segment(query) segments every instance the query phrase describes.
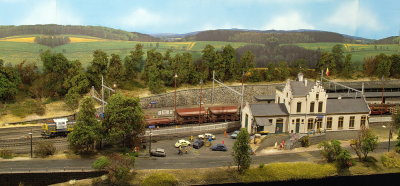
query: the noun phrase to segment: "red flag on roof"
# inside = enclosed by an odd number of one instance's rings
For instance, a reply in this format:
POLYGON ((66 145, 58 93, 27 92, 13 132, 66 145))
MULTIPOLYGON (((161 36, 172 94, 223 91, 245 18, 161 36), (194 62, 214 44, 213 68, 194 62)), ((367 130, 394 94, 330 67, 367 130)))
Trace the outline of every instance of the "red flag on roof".
POLYGON ((330 76, 330 72, 328 68, 326 70, 326 76, 330 76))

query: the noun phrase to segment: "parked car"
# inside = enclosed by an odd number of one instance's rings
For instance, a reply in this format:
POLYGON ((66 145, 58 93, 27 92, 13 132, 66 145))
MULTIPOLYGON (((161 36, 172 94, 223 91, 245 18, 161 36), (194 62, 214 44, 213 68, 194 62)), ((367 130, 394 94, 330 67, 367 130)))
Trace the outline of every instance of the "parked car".
POLYGON ((192 147, 193 145, 193 148, 197 149, 201 148, 204 144, 204 141, 200 139, 196 139, 193 143, 192 147))
POLYGON ((188 141, 183 139, 178 140, 175 144, 175 148, 176 146, 177 148, 181 146, 184 147, 189 146, 192 144, 188 141))
POLYGON ((267 135, 271 132, 267 131, 259 131, 258 134, 265 135, 267 135))
POLYGON ((227 151, 228 149, 225 144, 215 144, 217 145, 214 145, 210 148, 214 151, 227 151))
POLYGON ((157 149, 152 149, 150 153, 151 156, 162 157, 166 157, 166 154, 164 149, 160 148, 155 148, 157 149))
POLYGON ((214 135, 210 133, 206 133, 204 134, 198 135, 198 138, 203 139, 209 139, 211 137, 214 141, 216 139, 215 135, 214 135))
POLYGON ((235 131, 230 135, 232 139, 236 139, 238 134, 239 134, 239 132, 241 131, 237 130, 235 131))

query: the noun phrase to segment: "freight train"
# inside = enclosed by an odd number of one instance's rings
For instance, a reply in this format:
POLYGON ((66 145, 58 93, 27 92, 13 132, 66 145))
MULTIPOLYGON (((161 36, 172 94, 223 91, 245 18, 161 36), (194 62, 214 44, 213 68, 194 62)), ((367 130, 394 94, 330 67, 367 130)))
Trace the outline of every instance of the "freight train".
POLYGON ((175 116, 176 119, 166 117, 160 118, 156 118, 146 119, 146 127, 153 126, 164 126, 178 124, 203 123, 213 122, 226 121, 239 121, 239 107, 230 105, 228 106, 214 106, 206 108, 202 107, 192 108, 182 108, 176 109, 175 116))
POLYGON ((369 107, 371 111, 371 115, 385 115, 397 113, 397 112, 399 108, 400 104, 369 104, 369 107))

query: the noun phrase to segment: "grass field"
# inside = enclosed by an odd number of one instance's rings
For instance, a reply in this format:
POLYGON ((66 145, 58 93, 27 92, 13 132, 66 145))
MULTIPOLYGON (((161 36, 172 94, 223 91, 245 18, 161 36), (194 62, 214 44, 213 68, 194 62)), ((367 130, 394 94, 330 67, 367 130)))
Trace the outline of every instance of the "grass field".
MULTIPOLYGON (((247 45, 249 43, 235 42, 203 41, 187 42, 145 42, 129 41, 109 40, 88 36, 64 35, 70 37, 71 43, 53 48, 52 48, 34 43, 34 37, 40 35, 23 35, 4 38, 0 38, 0 59, 3 59, 6 63, 17 64, 24 60, 37 63, 40 68, 42 64, 41 65, 39 54, 45 50, 50 49, 56 52, 63 53, 69 60, 79 60, 86 67, 92 59, 92 52, 95 50, 100 49, 110 54, 114 53, 120 55, 122 59, 129 54, 130 51, 133 50, 136 44, 140 43, 144 45, 145 58, 147 50, 155 49, 163 54, 169 49, 173 50, 172 55, 183 52, 190 52, 195 60, 201 56, 201 52, 207 44, 213 45, 218 50, 229 44, 236 48, 247 45)), ((395 54, 400 50, 399 46, 394 44, 382 45, 348 44, 350 43, 296 43, 295 45, 305 48, 315 50, 320 49, 324 51, 331 51, 332 47, 337 44, 343 45, 346 53, 351 53, 353 62, 360 65, 365 57, 372 56, 382 53, 390 55, 395 54)))
POLYGON ((248 43, 228 42, 216 42, 210 41, 188 42, 147 42, 127 41, 109 40, 87 36, 65 35, 70 37, 71 43, 53 48, 33 43, 34 37, 39 35, 24 35, 22 36, 16 36, 4 38, 0 38, 0 59, 3 59, 6 63, 17 64, 25 60, 37 63, 40 68, 41 66, 39 54, 43 51, 50 49, 56 52, 63 53, 68 59, 81 61, 84 66, 88 65, 92 59, 92 52, 95 50, 100 49, 110 54, 114 53, 120 55, 122 59, 129 54, 130 51, 134 49, 135 45, 139 43, 143 44, 145 55, 148 50, 155 49, 163 54, 169 49, 173 50, 172 55, 183 52, 188 52, 192 54, 195 59, 201 57, 201 52, 206 45, 209 44, 213 45, 216 49, 220 49, 229 43, 235 48, 246 45, 248 43))
POLYGON ((294 45, 302 47, 308 49, 315 50, 319 49, 323 51, 331 51, 332 47, 337 44, 339 44, 343 46, 345 53, 345 54, 350 53, 352 54, 352 61, 357 64, 361 64, 364 58, 366 57, 373 56, 377 55, 381 53, 384 53, 388 55, 397 54, 399 54, 400 49, 399 45, 395 44, 373 45, 375 44, 361 44, 341 43, 298 43, 294 44, 294 45))

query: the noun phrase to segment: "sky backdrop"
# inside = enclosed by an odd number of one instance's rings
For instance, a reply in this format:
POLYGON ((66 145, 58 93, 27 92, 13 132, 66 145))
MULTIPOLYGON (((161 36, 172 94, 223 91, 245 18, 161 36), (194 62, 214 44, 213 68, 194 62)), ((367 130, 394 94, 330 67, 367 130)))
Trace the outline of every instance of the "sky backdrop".
POLYGON ((390 36, 399 35, 400 29, 400 0, 394 0, 107 0, 0 0, 0 25, 60 24, 65 25, 86 25, 105 26, 124 30, 150 34, 163 33, 186 33, 196 31, 215 29, 229 29, 233 28, 246 29, 269 30, 273 29, 278 30, 311 29, 330 31, 374 39, 378 39, 390 36))

